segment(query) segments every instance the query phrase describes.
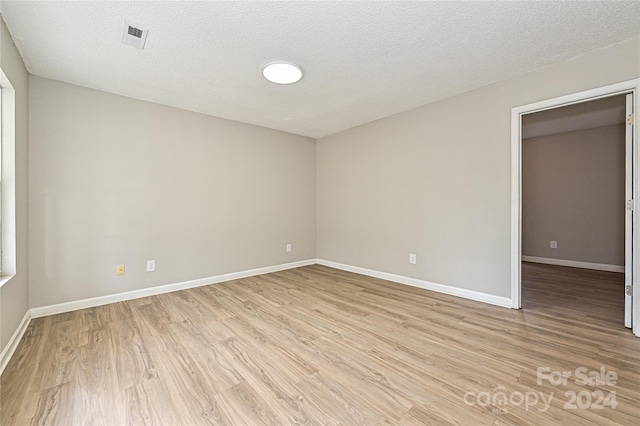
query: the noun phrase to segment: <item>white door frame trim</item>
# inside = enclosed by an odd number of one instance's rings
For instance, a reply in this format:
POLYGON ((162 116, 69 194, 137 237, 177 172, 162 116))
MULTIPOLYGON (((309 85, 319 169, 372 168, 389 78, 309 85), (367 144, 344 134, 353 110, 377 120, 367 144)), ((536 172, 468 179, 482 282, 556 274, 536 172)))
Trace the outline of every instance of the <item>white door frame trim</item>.
MULTIPOLYGON (((571 94, 530 104, 512 108, 511 113, 511 294, 512 308, 521 309, 521 259, 522 255, 521 236, 522 171, 521 120, 522 115, 568 105, 624 93, 634 93, 634 118, 635 122, 634 131, 634 169, 638 168, 640 157, 638 151, 640 131, 639 119, 640 103, 640 78, 571 94)), ((639 287, 636 273, 633 277, 633 333, 640 338, 640 310, 639 287)), ((638 209, 640 198, 638 172, 633 174, 634 211, 640 213, 638 209)), ((638 213, 633 217, 633 244, 634 248, 640 248, 638 234, 638 213)), ((632 269, 638 272, 638 254, 634 252, 632 269)))

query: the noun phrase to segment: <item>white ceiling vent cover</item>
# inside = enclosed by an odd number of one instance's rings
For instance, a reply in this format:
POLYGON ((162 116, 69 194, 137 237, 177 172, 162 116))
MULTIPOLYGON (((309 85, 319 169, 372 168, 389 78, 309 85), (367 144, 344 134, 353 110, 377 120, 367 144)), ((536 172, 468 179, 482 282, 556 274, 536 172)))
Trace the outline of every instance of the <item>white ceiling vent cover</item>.
POLYGON ((122 38, 122 43, 135 47, 139 49, 143 49, 147 38, 148 30, 142 29, 137 26, 125 21, 124 24, 122 38))

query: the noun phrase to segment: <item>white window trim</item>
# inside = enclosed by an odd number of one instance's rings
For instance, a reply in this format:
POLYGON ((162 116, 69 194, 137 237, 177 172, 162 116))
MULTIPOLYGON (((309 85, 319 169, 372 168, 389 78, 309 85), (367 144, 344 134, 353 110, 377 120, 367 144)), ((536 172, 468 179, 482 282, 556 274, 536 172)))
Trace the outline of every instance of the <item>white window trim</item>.
POLYGON ((0 109, 2 124, 0 151, 0 187, 0 222, 2 229, 0 234, 1 244, 1 265, 0 288, 16 275, 17 256, 16 243, 16 213, 15 190, 15 91, 4 72, 0 68, 0 88, 2 95, 0 99, 1 105, 0 109))

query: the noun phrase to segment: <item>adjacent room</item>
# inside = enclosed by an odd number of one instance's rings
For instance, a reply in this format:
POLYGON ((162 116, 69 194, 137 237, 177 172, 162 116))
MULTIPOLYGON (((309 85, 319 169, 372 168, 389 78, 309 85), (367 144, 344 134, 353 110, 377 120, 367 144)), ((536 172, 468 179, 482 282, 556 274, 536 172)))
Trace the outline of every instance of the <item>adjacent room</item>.
POLYGON ((637 301, 639 168, 640 2, 250 1, 0 1, 0 425, 392 424, 397 425, 640 424, 640 305, 637 301))
POLYGON ((523 281, 523 309, 548 310, 587 322, 608 321, 615 327, 624 324, 624 293, 625 273, 626 253, 625 215, 632 212, 626 208, 626 200, 634 197, 626 194, 626 171, 626 95, 616 95, 524 115, 522 126, 522 254, 524 272, 528 279, 523 281))

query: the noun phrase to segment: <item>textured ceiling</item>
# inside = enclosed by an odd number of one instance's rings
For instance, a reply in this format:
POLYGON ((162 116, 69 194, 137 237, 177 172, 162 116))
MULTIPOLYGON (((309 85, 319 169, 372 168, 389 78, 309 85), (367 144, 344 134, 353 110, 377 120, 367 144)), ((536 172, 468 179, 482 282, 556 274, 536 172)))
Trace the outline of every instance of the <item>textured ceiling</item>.
POLYGON ((30 73, 140 99, 317 138, 384 117, 632 38, 640 34, 640 2, 461 2, 415 1, 391 2, 156 2, 60 2, 2 1, 0 10, 30 73), (304 69, 304 78, 297 85, 279 86, 265 81, 260 72, 264 63, 281 59, 296 62, 304 69), (150 30, 144 51, 119 43, 124 20, 150 30))

